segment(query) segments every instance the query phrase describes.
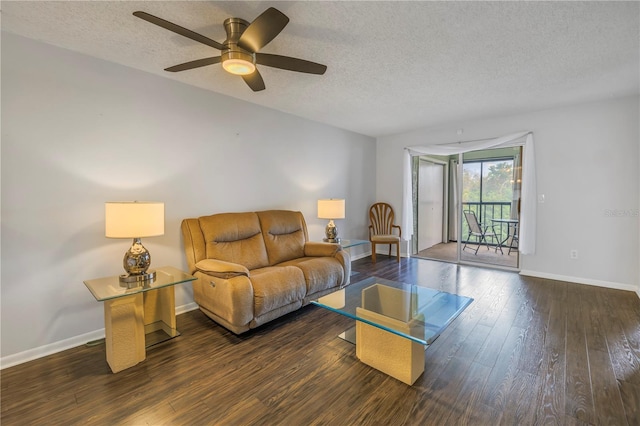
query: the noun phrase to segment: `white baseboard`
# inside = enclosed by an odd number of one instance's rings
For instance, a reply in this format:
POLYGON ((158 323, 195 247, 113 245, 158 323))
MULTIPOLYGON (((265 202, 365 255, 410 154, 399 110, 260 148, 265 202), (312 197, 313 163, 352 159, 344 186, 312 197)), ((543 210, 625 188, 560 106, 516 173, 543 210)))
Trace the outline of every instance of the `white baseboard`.
POLYGON ((582 284, 602 287, 635 292, 640 298, 640 290, 638 287, 628 284, 619 283, 600 280, 596 280, 579 277, 567 276, 527 270, 521 270, 520 273, 522 275, 535 277, 582 284))
MULTIPOLYGON (((94 331, 35 348, 25 351, 0 358, 0 370, 24 363, 69 349, 83 345, 96 340, 105 338, 105 328, 94 331)), ((198 309, 198 306, 194 301, 176 308, 176 316, 192 310, 198 309)))
POLYGON ((85 344, 88 342, 101 339, 105 337, 105 329, 103 328, 91 332, 76 336, 56 342, 15 354, 3 357, 0 360, 0 369, 8 368, 20 364, 40 358, 85 344))
POLYGON ((369 252, 361 253, 359 254, 351 257, 351 261, 357 260, 360 259, 371 256, 371 251, 367 251, 369 252))
POLYGON ((199 308, 197 304, 194 302, 193 302, 180 306, 176 308, 176 315, 179 315, 199 308))
MULTIPOLYGON (((367 257, 369 257, 373 254, 371 250, 368 251, 351 257, 352 261, 360 259, 367 257)), ((375 253, 383 255, 388 255, 388 250, 381 249, 377 249, 375 253)), ((403 258, 408 257, 405 253, 401 251, 400 255, 402 259, 403 258)), ((395 256, 395 251, 392 251, 392 256, 395 256)))

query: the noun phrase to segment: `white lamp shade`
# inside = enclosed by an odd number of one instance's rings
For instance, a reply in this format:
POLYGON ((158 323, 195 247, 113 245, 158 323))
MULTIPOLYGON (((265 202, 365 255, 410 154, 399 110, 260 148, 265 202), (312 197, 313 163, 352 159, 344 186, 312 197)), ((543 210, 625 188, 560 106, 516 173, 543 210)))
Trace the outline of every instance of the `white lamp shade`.
POLYGON ((318 218, 323 219, 345 219, 345 199, 322 199, 318 201, 317 205, 318 213, 318 218))
POLYGON ((109 238, 138 238, 164 235, 164 203, 160 202, 142 202, 134 201, 132 202, 109 202, 105 203, 105 235, 109 238))

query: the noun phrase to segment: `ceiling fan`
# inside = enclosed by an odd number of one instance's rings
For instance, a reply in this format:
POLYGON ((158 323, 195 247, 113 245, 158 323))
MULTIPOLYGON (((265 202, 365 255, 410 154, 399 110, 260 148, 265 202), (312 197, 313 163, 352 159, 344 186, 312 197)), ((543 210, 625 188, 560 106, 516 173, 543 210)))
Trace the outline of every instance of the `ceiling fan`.
POLYGON ((163 19, 141 11, 135 11, 133 15, 168 30, 221 51, 221 55, 200 59, 169 67, 164 71, 177 72, 220 63, 225 70, 236 75, 240 75, 248 86, 254 91, 265 90, 265 85, 263 79, 256 66, 257 64, 292 71, 322 75, 328 68, 324 65, 292 57, 257 52, 278 36, 290 19, 272 6, 250 23, 240 18, 228 18, 223 23, 228 37, 223 43, 219 43, 209 38, 163 19))

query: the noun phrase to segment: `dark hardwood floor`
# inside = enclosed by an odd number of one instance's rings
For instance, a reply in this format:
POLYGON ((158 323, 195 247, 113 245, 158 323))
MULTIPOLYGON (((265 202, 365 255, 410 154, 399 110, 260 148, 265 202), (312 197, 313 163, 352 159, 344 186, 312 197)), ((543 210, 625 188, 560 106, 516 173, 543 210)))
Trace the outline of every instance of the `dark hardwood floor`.
POLYGON ((640 301, 635 293, 520 276, 516 273, 417 259, 402 259, 401 263, 380 254, 376 266, 367 258, 353 262, 353 268, 361 273, 351 278, 353 282, 370 275, 420 284, 476 299, 426 351, 426 372, 410 387, 357 361, 354 346, 335 337, 352 323, 349 319, 311 305, 246 334, 237 337, 195 310, 178 316, 179 337, 150 349, 144 363, 112 375, 104 357, 104 346, 82 346, 1 371, 1 425, 113 425, 362 425, 522 425, 547 424, 640 425, 640 301))

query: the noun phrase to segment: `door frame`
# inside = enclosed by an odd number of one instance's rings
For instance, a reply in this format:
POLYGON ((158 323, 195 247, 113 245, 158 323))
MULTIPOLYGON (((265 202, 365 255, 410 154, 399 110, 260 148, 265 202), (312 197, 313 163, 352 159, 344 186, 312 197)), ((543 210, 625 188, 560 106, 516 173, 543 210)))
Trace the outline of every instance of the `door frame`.
POLYGON ((448 241, 449 221, 449 165, 448 161, 441 160, 427 155, 413 156, 412 167, 414 171, 413 197, 414 197, 413 207, 414 213, 414 230, 416 237, 411 239, 411 253, 414 254, 418 252, 418 233, 419 226, 418 203, 419 173, 419 163, 421 160, 441 165, 443 166, 443 187, 441 188, 443 193, 443 206, 442 219, 443 223, 441 237, 443 241, 448 241))
MULTIPOLYGON (((449 242, 449 230, 451 225, 451 221, 449 217, 451 193, 450 187, 450 173, 451 167, 450 163, 433 157, 427 154, 412 156, 411 166, 413 170, 413 204, 414 231, 411 243, 412 254, 418 253, 418 244, 419 222, 418 207, 419 203, 418 196, 420 179, 419 178, 419 161, 425 161, 440 164, 444 166, 443 187, 443 216, 442 241, 449 242)), ((457 211, 457 225, 458 233, 456 241, 456 259, 453 263, 477 266, 488 266, 497 269, 516 270, 520 270, 520 253, 517 254, 516 268, 492 263, 487 263, 479 262, 462 258, 463 237, 461 234, 464 222, 462 197, 463 191, 463 178, 464 152, 457 153, 456 178, 458 183, 455 188, 457 201, 456 205, 450 207, 457 211)), ((440 261, 451 262, 451 260, 435 259, 440 261)), ((485 150, 498 149, 493 147, 485 150)), ((481 149, 477 151, 483 151, 486 149, 481 149)))

